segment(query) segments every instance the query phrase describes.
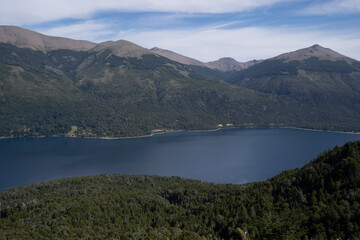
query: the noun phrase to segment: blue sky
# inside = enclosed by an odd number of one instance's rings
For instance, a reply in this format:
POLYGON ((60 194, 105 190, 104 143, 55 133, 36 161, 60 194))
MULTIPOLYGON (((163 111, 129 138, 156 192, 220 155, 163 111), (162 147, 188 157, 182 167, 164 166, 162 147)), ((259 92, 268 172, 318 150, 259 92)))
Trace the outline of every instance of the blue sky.
POLYGON ((123 39, 128 40, 147 48, 158 47, 167 49, 204 61, 212 61, 224 56, 232 57, 239 61, 246 61, 254 59, 264 59, 284 53, 317 44, 327 47, 353 58, 360 60, 360 0, 224 0, 108 0, 34 0, 30 1, 18 0, 12 0, 2 4, 0 11, 0 25, 17 25, 49 35, 60 36, 97 42, 123 39))

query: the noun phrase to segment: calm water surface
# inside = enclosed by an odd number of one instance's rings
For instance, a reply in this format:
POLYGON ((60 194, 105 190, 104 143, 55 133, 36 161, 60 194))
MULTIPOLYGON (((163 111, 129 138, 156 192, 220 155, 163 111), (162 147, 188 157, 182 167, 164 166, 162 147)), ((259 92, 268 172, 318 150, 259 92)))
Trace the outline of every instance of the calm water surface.
POLYGON ((301 167, 322 152, 337 145, 342 145, 349 141, 360 140, 360 135, 330 132, 323 132, 292 129, 226 129, 213 132, 182 132, 163 134, 150 137, 112 140, 73 138, 26 138, 0 139, 0 190, 15 186, 35 183, 46 180, 58 178, 109 173, 132 174, 146 174, 166 176, 178 176, 197 179, 219 183, 242 183, 265 180, 287 169, 301 167))

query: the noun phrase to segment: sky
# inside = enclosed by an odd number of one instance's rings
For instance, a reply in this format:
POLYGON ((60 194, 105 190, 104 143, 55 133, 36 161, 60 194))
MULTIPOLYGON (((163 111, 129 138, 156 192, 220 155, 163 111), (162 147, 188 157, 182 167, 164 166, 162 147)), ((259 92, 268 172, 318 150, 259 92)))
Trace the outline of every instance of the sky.
POLYGON ((360 61, 360 0, 181 0, 30 0, 1 0, 0 15, 0 25, 15 25, 53 36, 58 36, 97 42, 122 39, 130 41, 146 48, 157 47, 170 50, 203 61, 213 61, 223 57, 231 57, 239 61, 247 61, 255 59, 264 59, 276 56, 282 53, 288 52, 318 44, 360 61))

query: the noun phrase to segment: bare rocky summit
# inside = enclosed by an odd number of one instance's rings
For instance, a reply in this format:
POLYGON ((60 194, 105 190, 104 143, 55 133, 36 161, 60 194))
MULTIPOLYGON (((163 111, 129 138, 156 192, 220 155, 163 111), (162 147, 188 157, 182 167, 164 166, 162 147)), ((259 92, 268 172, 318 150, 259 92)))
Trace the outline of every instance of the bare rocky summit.
POLYGON ((153 47, 155 48, 149 49, 153 52, 157 54, 167 58, 174 61, 187 65, 191 65, 198 66, 207 67, 205 63, 202 62, 192 58, 176 53, 172 51, 163 49, 157 47, 153 47))
POLYGON ((144 54, 153 54, 152 52, 147 49, 128 41, 124 40, 120 40, 116 41, 109 41, 103 42, 98 44, 93 48, 90 50, 97 51, 102 51, 107 49, 111 51, 114 55, 124 57, 139 57, 143 55, 144 54))
POLYGON ((251 66, 260 62, 262 61, 254 60, 246 62, 238 62, 234 59, 229 57, 224 57, 226 58, 222 58, 216 61, 208 62, 206 65, 211 68, 216 69, 223 71, 240 71, 245 69, 251 66))
POLYGON ((92 42, 81 40, 75 40, 66 38, 49 36, 42 34, 29 30, 15 26, 0 26, 0 42, 12 44, 18 47, 44 51, 59 49, 82 50, 88 50, 94 47, 97 44, 92 42))
POLYGON ((282 54, 274 58, 275 59, 281 59, 296 60, 301 61, 312 57, 316 57, 320 60, 327 60, 331 61, 342 60, 349 60, 351 59, 328 48, 325 48, 317 44, 314 45, 310 47, 301 49, 291 52, 282 54))

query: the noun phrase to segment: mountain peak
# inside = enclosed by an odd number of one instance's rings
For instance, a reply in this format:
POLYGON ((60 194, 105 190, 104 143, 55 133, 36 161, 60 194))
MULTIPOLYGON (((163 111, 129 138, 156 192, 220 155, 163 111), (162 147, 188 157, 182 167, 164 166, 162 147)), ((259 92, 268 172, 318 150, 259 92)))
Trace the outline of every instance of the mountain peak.
POLYGON ((209 62, 207 63, 208 67, 215 68, 222 71, 239 71, 247 68, 259 62, 254 60, 253 61, 245 62, 239 62, 234 59, 230 57, 224 57, 222 58, 221 58, 216 61, 209 62))
POLYGON ((280 56, 275 57, 275 59, 286 59, 286 61, 296 60, 301 61, 312 57, 316 57, 322 60, 336 61, 337 60, 349 60, 349 58, 332 50, 328 48, 323 47, 318 44, 315 44, 310 47, 301 49, 291 52, 279 55, 280 56))
POLYGON ((229 62, 238 62, 236 60, 230 57, 225 57, 221 58, 217 61, 223 61, 226 62, 224 61, 229 62))
POLYGON ((154 47, 149 50, 153 51, 162 51, 163 49, 156 47, 154 47))
POLYGON ((309 48, 324 48, 318 44, 314 44, 314 45, 309 48))
POLYGON ((93 48, 96 49, 121 49, 125 48, 140 49, 144 49, 144 48, 131 42, 124 40, 113 41, 109 40, 109 41, 102 42, 96 45, 97 46, 93 48))
POLYGON ((122 57, 141 57, 141 55, 146 54, 152 54, 150 51, 140 46, 128 41, 124 40, 119 40, 117 41, 108 41, 97 44, 92 50, 95 51, 99 51, 110 50, 114 55, 122 57))
POLYGON ((242 64, 238 62, 234 59, 230 57, 224 57, 222 58, 221 58, 216 61, 208 62, 207 65, 213 68, 220 69, 218 70, 225 71, 238 71, 243 69, 244 68, 240 65, 242 64))

